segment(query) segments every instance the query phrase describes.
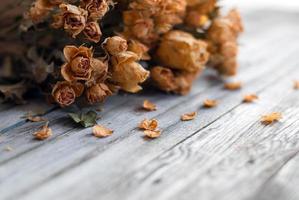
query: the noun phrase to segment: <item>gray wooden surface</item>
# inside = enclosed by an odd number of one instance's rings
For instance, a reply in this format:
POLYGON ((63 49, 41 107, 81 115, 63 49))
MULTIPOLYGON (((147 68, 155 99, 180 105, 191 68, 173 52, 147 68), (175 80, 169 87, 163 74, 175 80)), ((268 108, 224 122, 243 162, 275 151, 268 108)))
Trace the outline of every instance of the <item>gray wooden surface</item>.
POLYGON ((101 199, 110 200, 126 199, 131 200, 173 199, 232 200, 299 200, 299 91, 293 90, 293 80, 299 80, 299 13, 264 10, 244 13, 246 31, 240 42, 240 71, 238 76, 231 80, 243 81, 244 87, 238 91, 227 91, 223 89, 223 80, 217 78, 213 72, 207 71, 195 84, 190 94, 183 97, 165 94, 154 91, 133 95, 122 95, 114 96, 105 103, 98 123, 113 129, 115 134, 107 138, 99 139, 92 136, 90 128, 83 129, 75 125, 65 116, 66 111, 42 104, 37 100, 28 105, 18 106, 6 104, 0 106, 0 200, 51 200, 55 199, 72 200, 78 199, 89 200, 101 199), (44 141, 33 140, 32 133, 42 125, 38 123, 27 123, 20 117, 28 111, 42 109, 47 111, 45 117, 50 120, 50 125, 54 133, 52 137, 44 141), (136 127, 143 118, 157 118, 163 131, 160 138, 153 140, 144 139, 141 132, 136 127), (270 126, 264 126, 259 122, 260 116, 273 111, 283 113, 283 120, 270 126), (146 98, 157 104, 158 110, 154 112, 144 112, 137 109, 146 98), (219 106, 212 109, 200 109, 203 99, 210 98, 219 100, 219 106), (258 93, 259 99, 256 103, 248 104, 242 103, 242 96, 248 93, 258 93), (180 122, 180 115, 191 111, 198 111, 198 116, 194 121, 180 122), (12 151, 6 151, 7 147, 11 147, 12 151))

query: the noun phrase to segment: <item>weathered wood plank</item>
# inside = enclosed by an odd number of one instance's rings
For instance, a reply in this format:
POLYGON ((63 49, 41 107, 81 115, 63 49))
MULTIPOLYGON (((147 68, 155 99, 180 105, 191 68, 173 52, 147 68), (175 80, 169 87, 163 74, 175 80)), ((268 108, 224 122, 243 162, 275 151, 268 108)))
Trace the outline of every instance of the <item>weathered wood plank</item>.
MULTIPOLYGON (((253 195, 252 199, 265 200, 269 200, 273 199, 280 200, 295 200, 299 199, 299 193, 298 189, 299 181, 299 157, 298 152, 297 154, 294 158, 290 159, 288 163, 284 166, 282 168, 277 174, 272 177, 262 185, 257 193, 258 194, 253 195)), ((299 140, 298 137, 299 137, 298 132, 292 137, 294 138, 285 138, 292 141, 288 141, 290 142, 294 142, 299 140)))
MULTIPOLYGON (((128 138, 122 145, 116 145, 92 160, 85 163, 81 166, 54 179, 30 195, 23 197, 25 199, 38 199, 45 195, 48 199, 59 198, 62 193, 64 199, 84 198, 89 199, 99 198, 104 199, 190 199, 245 199, 251 196, 270 177, 274 174, 293 156, 298 153, 299 143, 298 136, 299 126, 299 94, 293 90, 290 79, 299 76, 298 70, 289 77, 285 77, 260 93, 260 100, 254 104, 241 104, 231 112, 226 114, 211 125, 201 130, 196 125, 200 126, 204 120, 199 118, 191 123, 173 125, 164 132, 163 140, 157 140, 150 142, 146 141, 141 145, 137 144, 139 135, 128 138), (281 111, 285 118, 279 123, 266 127, 259 122, 260 115, 272 111, 281 111), (183 139, 183 134, 187 134, 187 139, 183 139), (78 188, 78 183, 84 183, 78 188), (159 156, 153 158, 153 154, 159 156)), ((201 113, 201 118, 206 117, 206 113, 201 113)))
POLYGON ((46 104, 45 101, 38 100, 34 100, 27 104, 23 105, 4 104, 0 106, 0 135, 4 132, 5 132, 12 129, 25 123, 25 120, 21 118, 27 113, 31 111, 35 113, 47 113, 52 111, 55 107, 56 106, 46 104))

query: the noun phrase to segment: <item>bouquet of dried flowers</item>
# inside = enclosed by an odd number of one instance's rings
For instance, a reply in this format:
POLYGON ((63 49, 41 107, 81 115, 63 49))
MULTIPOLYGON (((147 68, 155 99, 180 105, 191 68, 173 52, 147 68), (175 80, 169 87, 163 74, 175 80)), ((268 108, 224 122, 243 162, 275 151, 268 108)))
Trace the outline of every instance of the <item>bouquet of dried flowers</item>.
POLYGON ((0 25, 1 29, 0 34, 0 93, 6 98, 22 103, 24 94, 34 88, 44 94, 50 102, 55 102, 64 107, 80 101, 87 102, 91 104, 102 102, 108 97, 120 90, 132 93, 142 90, 142 85, 146 82, 164 91, 180 94, 187 94, 190 90, 193 81, 199 76, 206 66, 213 68, 223 75, 230 76, 236 74, 237 64, 236 59, 238 48, 237 40, 239 35, 243 30, 240 16, 237 10, 232 10, 226 15, 221 15, 217 0, 33 0, 16 0, 12 1, 4 0, 2 19, 0 25))

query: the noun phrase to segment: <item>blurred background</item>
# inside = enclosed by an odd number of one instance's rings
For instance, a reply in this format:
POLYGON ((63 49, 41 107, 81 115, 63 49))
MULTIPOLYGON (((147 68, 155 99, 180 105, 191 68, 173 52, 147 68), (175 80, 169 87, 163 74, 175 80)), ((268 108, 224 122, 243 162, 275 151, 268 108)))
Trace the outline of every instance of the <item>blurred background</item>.
POLYGON ((282 9, 295 10, 299 10, 299 0, 221 0, 221 4, 225 6, 226 7, 238 7, 242 10, 247 9, 264 9, 268 8, 275 9, 282 9))

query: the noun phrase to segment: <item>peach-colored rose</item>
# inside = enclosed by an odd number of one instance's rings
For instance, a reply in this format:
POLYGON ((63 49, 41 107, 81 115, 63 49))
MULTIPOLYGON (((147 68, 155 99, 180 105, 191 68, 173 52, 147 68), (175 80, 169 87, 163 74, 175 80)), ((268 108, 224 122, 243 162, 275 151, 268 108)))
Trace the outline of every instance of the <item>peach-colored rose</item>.
POLYGON ((71 34, 73 38, 74 38, 84 30, 86 24, 87 18, 87 11, 83 9, 73 5, 69 4, 60 4, 60 13, 57 13, 59 14, 53 16, 53 18, 54 22, 52 24, 53 28, 59 28, 63 27, 65 30, 71 34))
POLYGON ((65 81, 61 82, 57 82, 52 91, 52 95, 54 99, 59 105, 63 107, 71 105, 73 103, 74 103, 76 97, 78 97, 82 95, 84 88, 83 84, 79 83, 72 83, 65 81))
POLYGON ((108 0, 109 1, 103 0, 81 0, 81 7, 85 8, 89 13, 89 18, 97 20, 98 19, 100 19, 108 12, 109 8, 109 4, 112 3, 108 0))
POLYGON ((74 46, 65 46, 64 51, 64 55, 66 59, 67 63, 64 64, 61 69, 61 73, 63 77, 65 80, 70 82, 78 80, 89 80, 91 76, 92 70, 92 65, 91 67, 92 61, 92 50, 89 48, 82 46, 78 48, 74 46))
POLYGON ((209 54, 207 50, 207 46, 208 46, 206 42, 202 40, 196 39, 190 34, 186 32, 173 30, 169 32, 163 36, 162 40, 156 54, 159 61, 163 65, 171 68, 189 72, 196 72, 201 71, 208 60, 209 54))
POLYGON ((118 54, 114 56, 112 56, 112 81, 116 82, 121 88, 122 89, 128 92, 136 93, 137 92, 142 89, 142 87, 138 85, 143 82, 148 78, 149 74, 149 72, 143 68, 140 64, 136 62, 138 60, 138 56, 134 53, 129 51, 125 51, 118 54))
POLYGON ((98 102, 103 102, 106 98, 112 94, 112 93, 109 89, 106 84, 102 83, 98 84, 97 84, 88 88, 86 92, 86 97, 89 103, 91 104, 100 103, 98 102))
POLYGON ((130 40, 128 44, 128 51, 131 51, 138 55, 138 59, 143 60, 150 60, 150 55, 148 54, 149 48, 147 46, 136 40, 130 40))
POLYGON ((114 55, 115 55, 122 52, 126 51, 128 47, 127 42, 126 40, 121 37, 117 36, 113 36, 106 39, 103 43, 103 47, 107 50, 109 54, 114 55))
POLYGON ((98 23, 96 22, 88 22, 85 27, 84 31, 83 32, 86 37, 86 39, 88 39, 90 41, 97 43, 100 41, 102 34, 101 30, 98 23))

